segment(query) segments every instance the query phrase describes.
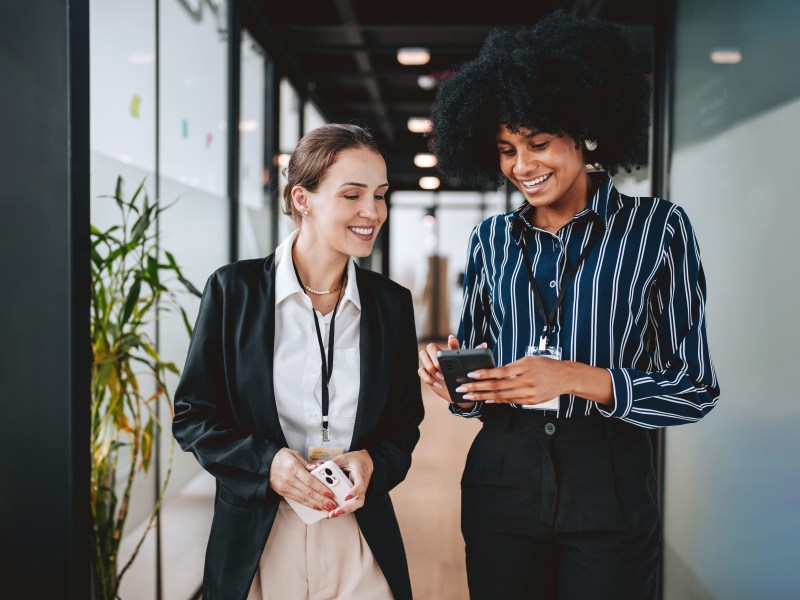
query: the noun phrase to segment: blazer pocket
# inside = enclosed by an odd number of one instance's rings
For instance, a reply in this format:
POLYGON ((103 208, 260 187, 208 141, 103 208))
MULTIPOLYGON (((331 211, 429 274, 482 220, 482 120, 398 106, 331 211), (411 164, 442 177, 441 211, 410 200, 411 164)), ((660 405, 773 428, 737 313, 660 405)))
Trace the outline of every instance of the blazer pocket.
POLYGON ((224 485, 220 484, 217 496, 218 500, 239 509, 251 510, 255 509, 255 505, 244 498, 235 494, 224 485))

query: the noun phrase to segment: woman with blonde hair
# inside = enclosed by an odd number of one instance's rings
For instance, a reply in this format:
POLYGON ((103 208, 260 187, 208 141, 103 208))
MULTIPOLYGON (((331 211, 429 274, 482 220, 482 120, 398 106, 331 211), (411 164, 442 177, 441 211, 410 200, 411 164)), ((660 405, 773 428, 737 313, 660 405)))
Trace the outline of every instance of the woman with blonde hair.
POLYGON ((381 275, 356 267, 352 257, 367 257, 387 216, 386 197, 388 186, 384 157, 371 134, 356 125, 331 124, 315 129, 301 139, 288 164, 284 208, 299 228, 266 259, 240 261, 215 271, 206 285, 184 372, 175 396, 174 436, 217 481, 215 511, 207 550, 202 594, 205 600, 412 598, 403 543, 388 492, 406 477, 424 413, 418 381, 414 319, 410 292, 381 275), (331 460, 346 473, 353 487, 342 503, 310 472, 323 460, 331 460), (289 500, 324 514, 326 518, 308 526, 285 501, 289 500))

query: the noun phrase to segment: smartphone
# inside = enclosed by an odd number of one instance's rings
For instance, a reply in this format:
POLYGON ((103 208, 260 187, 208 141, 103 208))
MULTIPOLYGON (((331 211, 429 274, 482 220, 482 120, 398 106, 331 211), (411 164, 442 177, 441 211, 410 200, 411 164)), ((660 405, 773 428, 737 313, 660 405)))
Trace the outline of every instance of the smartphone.
POLYGON ((464 383, 476 381, 467 377, 468 373, 478 370, 494 368, 495 364, 493 355, 490 349, 484 348, 480 349, 442 350, 437 354, 440 367, 452 401, 457 402, 471 402, 463 399, 463 393, 454 391, 464 383))
MULTIPOLYGON (((353 486, 346 474, 331 460, 322 464, 312 471, 311 474, 325 485, 333 494, 338 505, 340 506, 345 503, 345 498, 353 486)), ((309 525, 317 522, 325 518, 329 513, 324 510, 318 511, 308 507, 292 499, 286 498, 287 503, 291 506, 302 520, 309 525)))

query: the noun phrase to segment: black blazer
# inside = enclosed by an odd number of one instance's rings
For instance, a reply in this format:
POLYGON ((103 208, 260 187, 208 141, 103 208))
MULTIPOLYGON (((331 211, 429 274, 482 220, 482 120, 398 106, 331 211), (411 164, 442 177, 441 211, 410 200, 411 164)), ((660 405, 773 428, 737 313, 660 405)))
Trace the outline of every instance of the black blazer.
MULTIPOLYGON (((175 395, 174 435, 183 450, 192 452, 200 464, 218 480, 214 514, 207 550, 202 591, 204 600, 242 600, 246 597, 277 511, 280 498, 268 485, 271 462, 277 452, 287 444, 279 423, 272 378, 275 312, 275 266, 273 254, 265 259, 241 261, 221 268, 208 279, 183 373, 175 395)), ((412 595, 404 547, 388 492, 405 478, 411 463, 411 453, 419 438, 419 424, 423 417, 412 301, 409 291, 379 274, 357 268, 357 282, 361 303, 360 348, 360 391, 351 450, 366 449, 374 460, 374 472, 362 507, 355 514, 361 530, 396 599, 410 599, 412 595)))

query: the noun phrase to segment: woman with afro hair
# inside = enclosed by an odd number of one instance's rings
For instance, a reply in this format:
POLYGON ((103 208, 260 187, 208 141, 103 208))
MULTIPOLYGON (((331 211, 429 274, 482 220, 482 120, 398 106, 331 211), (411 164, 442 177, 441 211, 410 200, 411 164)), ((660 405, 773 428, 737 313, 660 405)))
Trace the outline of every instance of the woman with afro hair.
POLYGON ((460 332, 448 340, 448 349, 490 347, 497 367, 470 373, 472 381, 456 390, 463 398, 454 403, 442 381, 435 343, 421 352, 420 378, 460 416, 481 418, 483 426, 470 448, 462 480, 462 522, 471 598, 646 599, 654 597, 662 544, 651 443, 647 430, 697 421, 714 407, 720 392, 706 341, 705 280, 694 233, 684 210, 663 199, 625 196, 616 190, 609 174, 638 165, 646 155, 650 90, 627 35, 616 25, 555 12, 528 29, 492 32, 478 57, 441 83, 432 111, 432 145, 444 173, 476 185, 499 184, 504 178, 522 192, 525 202, 514 211, 489 218, 474 228, 469 244, 460 332))

